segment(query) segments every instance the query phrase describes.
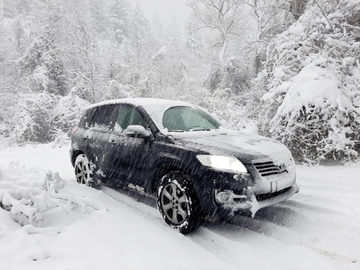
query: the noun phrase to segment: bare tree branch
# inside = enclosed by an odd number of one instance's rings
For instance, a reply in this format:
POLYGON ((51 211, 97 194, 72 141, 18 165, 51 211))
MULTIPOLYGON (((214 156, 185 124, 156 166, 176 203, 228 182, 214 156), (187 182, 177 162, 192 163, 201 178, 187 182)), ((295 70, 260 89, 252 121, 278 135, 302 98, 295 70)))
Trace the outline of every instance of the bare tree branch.
POLYGON ((317 0, 314 0, 316 4, 317 4, 321 11, 323 15, 326 19, 333 32, 334 32, 334 29, 331 23, 328 18, 323 9, 317 0))

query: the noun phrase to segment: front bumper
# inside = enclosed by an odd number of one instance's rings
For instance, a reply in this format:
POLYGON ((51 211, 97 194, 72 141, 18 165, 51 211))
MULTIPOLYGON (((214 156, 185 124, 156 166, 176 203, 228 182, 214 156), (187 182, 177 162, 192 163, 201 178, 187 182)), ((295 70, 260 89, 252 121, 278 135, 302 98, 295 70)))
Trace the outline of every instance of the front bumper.
POLYGON ((289 172, 267 177, 262 177, 254 172, 243 174, 237 174, 221 172, 209 169, 200 172, 194 182, 199 201, 202 209, 205 215, 211 216, 215 215, 226 216, 237 214, 251 214, 253 217, 259 209, 275 204, 285 200, 289 198, 299 191, 299 187, 296 183, 296 178, 295 171, 289 172))
POLYGON ((300 190, 296 183, 290 187, 284 189, 273 193, 257 195, 254 193, 252 188, 248 188, 245 195, 237 195, 232 192, 234 191, 223 191, 219 192, 215 190, 215 200, 218 206, 223 210, 225 210, 228 215, 233 215, 237 213, 246 212, 250 212, 253 217, 259 209, 276 204, 285 200, 292 196, 300 190))

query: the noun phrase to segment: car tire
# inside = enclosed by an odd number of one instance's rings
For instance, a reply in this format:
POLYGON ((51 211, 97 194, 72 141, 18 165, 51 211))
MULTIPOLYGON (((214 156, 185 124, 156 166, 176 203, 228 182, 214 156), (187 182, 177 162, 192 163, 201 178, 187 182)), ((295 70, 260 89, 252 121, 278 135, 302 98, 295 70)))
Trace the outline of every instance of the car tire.
POLYGON ((76 180, 79 184, 82 184, 91 187, 95 187, 95 184, 93 171, 90 163, 88 159, 85 155, 86 154, 81 154, 76 157, 74 165, 76 180))
POLYGON ((193 231, 199 227, 201 218, 200 217, 200 207, 194 190, 190 180, 186 175, 180 172, 171 172, 162 177, 157 190, 157 206, 159 211, 166 223, 183 234, 187 234, 193 231))

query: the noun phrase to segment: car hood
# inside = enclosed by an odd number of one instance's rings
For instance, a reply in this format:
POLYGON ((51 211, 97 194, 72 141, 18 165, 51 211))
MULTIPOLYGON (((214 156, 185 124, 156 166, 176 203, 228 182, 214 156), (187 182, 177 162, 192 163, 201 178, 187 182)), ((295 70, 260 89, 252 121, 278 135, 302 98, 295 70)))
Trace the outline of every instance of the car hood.
POLYGON ((209 154, 216 155, 220 155, 235 156, 243 162, 248 163, 255 160, 271 160, 275 163, 280 163, 291 158, 291 153, 283 144, 275 140, 269 138, 248 133, 240 131, 236 131, 223 129, 208 131, 198 131, 179 133, 171 133, 171 136, 175 139, 176 143, 188 148, 189 148, 209 154))

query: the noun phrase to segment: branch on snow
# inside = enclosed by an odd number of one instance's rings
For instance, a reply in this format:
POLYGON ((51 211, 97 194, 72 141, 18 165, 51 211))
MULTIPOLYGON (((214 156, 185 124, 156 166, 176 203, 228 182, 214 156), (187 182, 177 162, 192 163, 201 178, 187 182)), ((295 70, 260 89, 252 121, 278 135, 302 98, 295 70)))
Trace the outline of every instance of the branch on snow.
MULTIPOLYGON (((12 219, 19 224, 24 226, 24 230, 30 233, 36 233, 55 234, 61 232, 61 229, 54 229, 38 228, 42 221, 44 213, 57 208, 61 209, 73 219, 72 213, 75 211, 79 211, 83 214, 87 215, 92 213, 93 210, 100 210, 100 207, 91 201, 68 194, 60 193, 58 192, 65 186, 66 182, 60 177, 58 173, 53 173, 50 171, 45 174, 44 181, 32 179, 29 179, 30 184, 23 180, 18 183, 11 180, 2 179, 0 187, 0 207, 7 211, 9 211, 12 219)), ((26 170, 23 176, 25 179, 28 173, 29 175, 29 170, 26 170)))

